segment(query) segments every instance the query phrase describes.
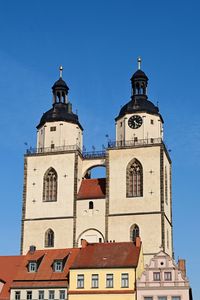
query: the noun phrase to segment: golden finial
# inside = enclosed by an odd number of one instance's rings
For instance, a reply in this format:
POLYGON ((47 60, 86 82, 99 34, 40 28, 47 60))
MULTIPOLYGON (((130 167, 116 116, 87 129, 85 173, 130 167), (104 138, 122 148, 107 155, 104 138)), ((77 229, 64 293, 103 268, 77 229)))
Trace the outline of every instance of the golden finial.
POLYGON ((62 74, 63 70, 62 64, 59 68, 60 72, 60 78, 62 78, 62 74))
POLYGON ((142 69, 141 68, 141 64, 142 60, 141 57, 138 57, 137 61, 138 63, 138 70, 142 69))

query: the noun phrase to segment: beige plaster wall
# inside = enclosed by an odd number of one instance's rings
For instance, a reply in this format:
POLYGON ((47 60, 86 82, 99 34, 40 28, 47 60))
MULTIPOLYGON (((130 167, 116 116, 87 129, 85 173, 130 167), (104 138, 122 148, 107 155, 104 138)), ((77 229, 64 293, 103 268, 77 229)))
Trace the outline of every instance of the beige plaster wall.
POLYGON ((66 154, 53 155, 49 155, 33 156, 27 157, 27 182, 26 203, 26 207, 25 218, 28 219, 38 218, 55 217, 73 216, 73 209, 74 187, 74 167, 75 153, 64 153, 66 154), (51 166, 56 170, 58 178, 57 197, 57 202, 43 202, 43 178, 45 173, 51 166))
MULTIPOLYGON (((28 252, 30 245, 32 245, 36 246, 36 249, 44 249, 45 236, 45 232, 50 228, 54 231, 54 248, 69 248, 73 247, 73 220, 72 218, 70 219, 61 219, 45 220, 29 221, 25 221, 24 224, 24 235, 23 254, 26 254, 28 252)), ((46 248, 49 249, 51 248, 46 248)))
MULTIPOLYGON (((77 203, 77 212, 76 235, 77 233, 76 239, 79 243, 80 245, 80 239, 85 237, 87 241, 87 236, 83 237, 83 233, 87 234, 88 236, 89 232, 84 232, 89 229, 94 229, 100 232, 102 234, 98 234, 98 232, 94 232, 93 234, 97 237, 102 238, 103 236, 102 242, 104 241, 105 233, 105 199, 90 199, 86 200, 78 200, 77 203), (93 201, 94 205, 94 209, 89 209, 89 201, 93 201)), ((91 237, 92 236, 92 232, 90 232, 91 237)), ((98 240, 95 241, 98 242, 98 240)))
POLYGON ((38 130, 37 137, 37 148, 42 148, 51 147, 51 143, 55 145, 55 147, 71 145, 78 145, 80 149, 82 149, 83 141, 83 135, 82 131, 78 125, 76 124, 66 122, 62 122, 58 121, 60 122, 48 122, 38 130), (52 127, 56 127, 56 131, 50 131, 51 126, 52 127))
POLYGON ((150 255, 147 259, 145 254, 156 253, 160 250, 161 242, 161 214, 149 214, 145 215, 141 214, 139 215, 130 215, 113 217, 109 216, 108 229, 108 240, 114 240, 118 242, 130 241, 130 229, 133 224, 137 224, 140 229, 140 234, 142 242, 143 247, 143 251, 145 255, 145 264, 149 260, 152 255, 150 255))
POLYGON ((160 211, 160 146, 154 146, 152 147, 145 147, 128 149, 112 150, 109 151, 109 213, 111 214, 118 213, 122 213, 160 211), (128 163, 135 158, 140 161, 143 167, 143 197, 136 197, 126 198, 126 171, 128 163), (151 169, 154 173, 150 174, 151 169), (154 192, 151 194, 150 192, 154 192))
POLYGON ((126 141, 130 140, 134 140, 134 138, 143 139, 158 138, 162 138, 162 133, 163 129, 162 122, 159 116, 149 114, 145 113, 139 113, 139 112, 136 114, 128 114, 121 118, 116 122, 116 139, 117 141, 126 140, 126 141), (128 126, 128 119, 134 115, 138 115, 141 116, 143 120, 143 124, 137 129, 133 129, 128 126), (151 124, 151 120, 153 120, 153 124, 151 124))

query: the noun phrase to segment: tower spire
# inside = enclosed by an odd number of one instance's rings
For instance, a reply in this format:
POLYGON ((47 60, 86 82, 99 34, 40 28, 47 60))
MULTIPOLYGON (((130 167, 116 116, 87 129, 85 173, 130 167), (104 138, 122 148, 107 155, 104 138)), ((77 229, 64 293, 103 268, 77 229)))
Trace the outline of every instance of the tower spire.
POLYGON ((60 74, 60 78, 62 78, 63 68, 63 66, 61 64, 59 68, 60 74))
POLYGON ((137 58, 138 68, 139 71, 141 68, 141 66, 142 60, 140 56, 137 58))

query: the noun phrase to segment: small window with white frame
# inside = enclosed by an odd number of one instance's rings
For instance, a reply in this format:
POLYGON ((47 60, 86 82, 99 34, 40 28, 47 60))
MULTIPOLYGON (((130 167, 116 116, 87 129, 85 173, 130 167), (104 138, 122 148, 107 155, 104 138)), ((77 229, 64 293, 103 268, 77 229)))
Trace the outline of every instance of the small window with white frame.
POLYGON ((175 300, 181 300, 181 296, 172 296, 172 298, 170 299, 175 300))
POLYGON ((49 300, 54 300, 55 298, 55 291, 53 290, 49 290, 49 300))
POLYGON ((15 300, 20 300, 21 296, 21 292, 19 291, 15 291, 15 300))
POLYGON ((27 295, 26 299, 28 300, 32 300, 32 291, 27 291, 27 295))
POLYGON ((99 284, 99 275, 97 274, 92 274, 92 288, 98 288, 99 284))
POLYGON ((153 272, 153 280, 156 281, 160 281, 160 272, 153 272))
POLYGON ((50 129, 50 131, 56 131, 56 126, 51 126, 50 129))
POLYGON ((144 300, 153 300, 153 297, 149 296, 145 297, 144 296, 144 300))
POLYGON ((31 272, 36 272, 37 270, 37 262, 35 261, 30 261, 28 265, 28 271, 31 272))
POLYGON ((124 288, 128 288, 129 286, 129 278, 128 273, 122 273, 121 276, 121 287, 124 288))
POLYGON ((65 290, 60 290, 59 293, 59 300, 65 300, 65 296, 66 298, 65 294, 66 296, 65 290))
POLYGON ((77 277, 77 288, 84 288, 84 275, 82 274, 78 274, 77 277))
POLYGON ((61 260, 57 260, 55 261, 54 262, 54 272, 62 272, 63 270, 63 261, 61 260))
POLYGON ((158 296, 158 300, 167 300, 167 296, 158 296))
POLYGON ((164 272, 164 280, 167 281, 171 281, 172 279, 172 273, 170 272, 164 272))
POLYGON ((106 274, 106 288, 113 288, 113 274, 106 274))
POLYGON ((44 300, 44 290, 39 290, 38 293, 38 299, 40 300, 44 300))

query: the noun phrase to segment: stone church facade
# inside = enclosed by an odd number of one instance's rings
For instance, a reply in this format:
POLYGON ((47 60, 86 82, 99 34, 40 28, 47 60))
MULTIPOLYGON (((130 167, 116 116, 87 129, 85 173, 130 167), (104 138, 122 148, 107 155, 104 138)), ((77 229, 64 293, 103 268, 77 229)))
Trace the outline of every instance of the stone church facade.
POLYGON ((37 249, 54 248, 69 248, 79 246, 83 238, 90 242, 101 242, 114 241, 119 242, 134 241, 138 235, 142 238, 144 256, 147 261, 162 249, 171 256, 173 255, 172 212, 171 185, 171 161, 163 139, 163 119, 158 108, 148 98, 147 93, 148 77, 140 68, 140 60, 138 60, 138 69, 131 78, 132 93, 129 101, 121 109, 115 120, 116 128, 116 141, 109 141, 105 151, 88 153, 83 150, 83 130, 78 117, 72 110, 72 105, 68 99, 68 87, 62 77, 62 67, 60 71, 60 77, 52 87, 53 95, 53 107, 43 115, 37 127, 37 147, 27 151, 24 160, 24 181, 21 244, 21 252, 25 254, 29 249, 30 245, 34 245, 37 249), (106 178, 90 178, 90 170, 98 166, 104 166, 106 170, 106 178))

